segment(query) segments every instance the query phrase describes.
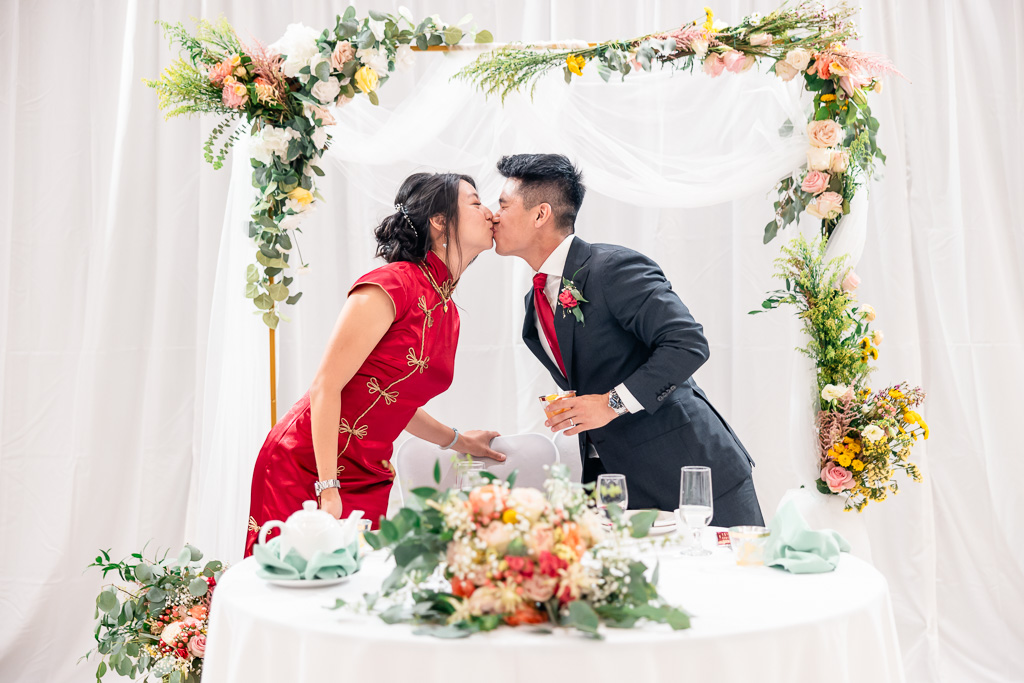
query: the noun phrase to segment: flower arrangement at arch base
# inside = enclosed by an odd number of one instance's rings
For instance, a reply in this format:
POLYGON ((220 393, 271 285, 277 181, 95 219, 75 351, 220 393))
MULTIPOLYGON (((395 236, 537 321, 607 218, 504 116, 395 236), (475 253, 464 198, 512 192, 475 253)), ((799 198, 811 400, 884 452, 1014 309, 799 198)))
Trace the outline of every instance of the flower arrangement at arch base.
POLYGON ((846 256, 826 262, 824 239, 808 243, 801 235, 782 248, 783 256, 777 260, 777 278, 785 281, 785 289, 771 292, 756 314, 787 304, 796 306, 810 342, 800 351, 816 362, 819 403, 816 419, 820 476, 815 485, 821 493, 847 496, 846 508, 861 511, 872 501, 880 502, 900 489, 894 473, 901 469, 914 481, 921 481, 921 470, 908 458, 919 439, 928 440, 930 431, 923 417, 914 410, 926 399, 924 390, 902 382, 874 392, 867 384, 883 338, 882 331, 869 329, 877 314, 872 306, 858 303, 854 291, 861 282, 853 270, 845 266, 846 256))
MULTIPOLYGON (((600 625, 627 629, 642 620, 665 623, 676 629, 689 628, 689 614, 664 602, 657 592, 657 568, 650 574, 646 564, 630 557, 625 539, 645 537, 658 512, 652 510, 633 513, 628 522, 616 505, 608 508, 611 526, 605 525, 592 497, 581 485, 570 483, 565 466, 554 466, 544 492, 531 488, 513 488, 515 474, 503 482, 484 472, 489 482, 467 491, 441 491, 428 487, 413 490, 414 504, 401 510, 392 520, 382 520, 379 532, 365 536, 371 547, 390 549, 397 566, 382 587, 381 596, 367 596, 371 605, 389 595, 405 596, 380 614, 387 623, 412 622, 420 625, 416 632, 441 637, 464 637, 506 624, 511 626, 547 624, 574 628, 598 638, 600 625), (439 586, 436 577, 439 568, 446 582, 439 586)), ((440 481, 439 467, 435 467, 435 481, 440 481)))

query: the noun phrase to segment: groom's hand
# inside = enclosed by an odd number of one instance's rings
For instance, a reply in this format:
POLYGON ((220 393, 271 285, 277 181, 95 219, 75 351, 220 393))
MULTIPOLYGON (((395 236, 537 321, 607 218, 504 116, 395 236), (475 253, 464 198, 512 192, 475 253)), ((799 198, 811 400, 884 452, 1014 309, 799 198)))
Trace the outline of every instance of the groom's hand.
POLYGON ((564 435, 570 436, 589 430, 603 427, 617 417, 617 413, 608 405, 609 393, 599 395, 586 395, 560 399, 551 405, 564 410, 548 419, 545 423, 554 432, 565 430, 564 435))

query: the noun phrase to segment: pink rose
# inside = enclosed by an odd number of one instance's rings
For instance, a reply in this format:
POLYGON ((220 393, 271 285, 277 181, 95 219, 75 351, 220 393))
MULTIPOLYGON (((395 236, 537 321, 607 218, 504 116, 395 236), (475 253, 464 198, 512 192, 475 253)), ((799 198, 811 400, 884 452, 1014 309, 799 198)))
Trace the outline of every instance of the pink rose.
POLYGON ((248 100, 248 91, 245 85, 237 81, 228 81, 226 78, 222 92, 222 100, 225 105, 231 108, 238 109, 242 108, 248 100))
POLYGON ((816 198, 816 200, 807 206, 806 211, 811 215, 821 219, 832 219, 842 214, 842 207, 843 201, 842 196, 834 192, 829 191, 823 193, 816 198))
POLYGON ((718 53, 709 53, 704 61, 703 66, 704 73, 712 77, 718 77, 726 67, 721 57, 718 53))
POLYGON ((835 463, 830 461, 821 471, 821 478, 833 493, 838 493, 844 490, 852 489, 854 485, 854 480, 851 472, 835 463))
POLYGON ((807 127, 807 133, 811 145, 820 148, 830 148, 841 142, 843 135, 843 129, 837 122, 831 119, 825 119, 823 120, 810 122, 807 127))
POLYGON ((829 174, 812 170, 807 173, 801 185, 801 189, 805 192, 815 195, 820 194, 825 191, 828 186, 830 178, 829 174))
POLYGON ((525 597, 530 600, 541 602, 545 602, 551 598, 558 583, 558 579, 540 574, 536 574, 522 582, 522 587, 525 597))
POLYGON ((494 521, 478 531, 478 538, 484 542, 488 547, 493 548, 500 554, 504 553, 513 537, 514 529, 512 525, 504 523, 500 521, 494 521))
POLYGON ((472 490, 469 495, 469 503, 474 514, 485 518, 494 516, 496 512, 503 510, 505 506, 504 504, 507 496, 507 491, 504 487, 488 484, 472 490))
POLYGON ((861 282, 859 276, 855 273, 853 269, 850 269, 845 276, 841 284, 841 288, 846 292, 850 292, 856 289, 861 282))
POLYGON ((559 294, 558 301, 566 308, 572 309, 577 306, 578 302, 569 290, 565 289, 559 294))
POLYGON ((834 173, 845 173, 849 164, 849 152, 845 149, 834 150, 831 157, 829 170, 834 173))
POLYGON ((550 551, 554 543, 554 535, 552 526, 548 524, 536 524, 530 530, 525 538, 525 542, 527 546, 534 554, 538 555, 543 552, 550 551))
POLYGON ((348 41, 339 41, 332 52, 330 59, 330 63, 333 71, 341 71, 345 64, 350 61, 355 57, 355 51, 348 41))
POLYGON ((807 164, 809 170, 822 171, 828 171, 830 167, 832 150, 827 148, 811 147, 807 149, 807 164))
POLYGON ((228 59, 224 61, 209 67, 208 76, 210 81, 215 84, 220 85, 227 76, 231 75, 235 67, 228 59))
POLYGON ((765 33, 754 33, 749 36, 749 43, 753 46, 766 46, 772 44, 772 35, 765 33))
POLYGON ((336 125, 336 121, 330 111, 324 107, 316 106, 311 106, 310 110, 312 115, 321 120, 323 126, 327 126, 336 125))
POLYGON ((727 52, 722 59, 725 67, 727 70, 733 73, 738 73, 742 70, 744 63, 744 56, 742 52, 734 50, 727 52))
POLYGON ((191 638, 188 643, 188 650, 192 656, 202 658, 205 656, 206 640, 206 635, 198 634, 191 638))
POLYGON ((778 77, 787 82, 792 80, 799 71, 785 61, 778 61, 775 65, 775 72, 778 77))

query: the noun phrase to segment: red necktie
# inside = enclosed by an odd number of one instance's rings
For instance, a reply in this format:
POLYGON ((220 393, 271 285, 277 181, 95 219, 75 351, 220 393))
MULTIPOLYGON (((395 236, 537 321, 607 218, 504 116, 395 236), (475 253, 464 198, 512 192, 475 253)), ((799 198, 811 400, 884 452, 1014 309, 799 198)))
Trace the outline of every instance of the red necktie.
POLYGON ((546 284, 547 274, 539 273, 534 276, 534 291, 535 307, 541 327, 557 364, 563 375, 567 377, 559 346, 555 332, 553 310, 545 295, 544 289, 546 284))

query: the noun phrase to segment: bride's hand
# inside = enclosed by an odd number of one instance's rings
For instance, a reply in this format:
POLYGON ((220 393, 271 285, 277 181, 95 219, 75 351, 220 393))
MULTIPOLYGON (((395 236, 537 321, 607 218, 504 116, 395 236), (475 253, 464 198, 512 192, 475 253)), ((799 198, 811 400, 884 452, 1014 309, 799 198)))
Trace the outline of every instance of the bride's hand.
POLYGON ((320 509, 325 511, 332 515, 335 519, 340 519, 343 512, 343 508, 339 490, 336 488, 330 488, 322 491, 320 498, 320 509))
POLYGON ((467 453, 475 457, 481 457, 490 458, 497 461, 504 461, 506 456, 490 448, 490 442, 495 438, 501 435, 497 432, 480 430, 471 430, 459 433, 459 438, 453 449, 461 453, 467 453))

